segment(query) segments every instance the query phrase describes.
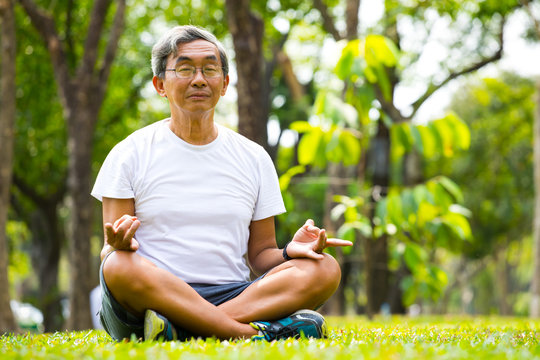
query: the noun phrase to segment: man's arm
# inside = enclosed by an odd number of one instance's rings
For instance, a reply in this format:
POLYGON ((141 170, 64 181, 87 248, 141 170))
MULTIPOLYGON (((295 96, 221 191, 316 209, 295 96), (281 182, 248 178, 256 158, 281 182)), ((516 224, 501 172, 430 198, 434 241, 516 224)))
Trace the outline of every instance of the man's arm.
POLYGON ((249 230, 248 257, 249 262, 252 269, 256 274, 261 274, 278 265, 284 262, 282 255, 282 251, 278 249, 275 236, 275 231, 274 216, 260 220, 251 222, 249 230))
MULTIPOLYGON (((284 262, 283 254, 282 250, 277 248, 275 236, 274 218, 271 217, 257 221, 252 221, 250 225, 250 234, 248 248, 248 258, 253 271, 260 274, 284 262)), ((291 258, 308 258, 319 260, 324 258, 322 253, 326 247, 349 246, 353 244, 349 241, 332 238, 327 238, 326 231, 315 226, 313 220, 309 219, 295 234, 292 240, 287 247, 287 255, 291 258)))
POLYGON ((119 199, 103 197, 102 201, 104 232, 104 246, 101 252, 102 261, 106 254, 114 250, 125 250, 136 251, 138 248, 138 243, 134 237, 136 231, 141 224, 134 215, 135 213, 134 199, 119 199))

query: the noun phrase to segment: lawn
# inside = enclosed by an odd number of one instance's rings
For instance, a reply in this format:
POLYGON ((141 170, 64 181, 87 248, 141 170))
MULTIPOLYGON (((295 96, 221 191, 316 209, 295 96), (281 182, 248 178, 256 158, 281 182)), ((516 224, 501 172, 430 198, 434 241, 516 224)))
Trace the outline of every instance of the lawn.
POLYGON ((330 336, 324 340, 289 340, 270 343, 246 340, 230 341, 220 341, 213 339, 166 343, 148 342, 134 342, 114 343, 103 331, 65 332, 39 335, 33 334, 1 337, 0 358, 7 359, 197 359, 377 359, 540 359, 540 321, 536 320, 498 317, 490 318, 440 317, 418 318, 395 317, 391 318, 379 318, 373 321, 360 317, 348 318, 329 318, 330 336))

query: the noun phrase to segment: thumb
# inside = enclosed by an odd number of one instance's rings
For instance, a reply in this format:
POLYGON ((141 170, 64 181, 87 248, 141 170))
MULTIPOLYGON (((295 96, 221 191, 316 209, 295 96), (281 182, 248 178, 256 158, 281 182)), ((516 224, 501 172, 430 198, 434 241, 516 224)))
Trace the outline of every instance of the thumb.
POLYGON ((316 260, 320 260, 324 259, 324 255, 323 255, 312 250, 311 250, 305 255, 309 258, 315 259, 316 260))
POLYGON ((139 245, 138 241, 134 238, 131 239, 130 248, 131 250, 135 251, 139 249, 139 245))

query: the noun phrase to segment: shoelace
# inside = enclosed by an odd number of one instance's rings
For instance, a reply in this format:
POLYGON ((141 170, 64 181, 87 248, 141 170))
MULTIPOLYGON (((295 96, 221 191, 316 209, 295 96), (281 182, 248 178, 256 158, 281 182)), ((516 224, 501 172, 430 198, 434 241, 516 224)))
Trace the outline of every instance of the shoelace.
POLYGON ((307 324, 305 322, 299 325, 294 323, 292 324, 287 325, 276 331, 275 335, 275 339, 283 337, 288 338, 293 336, 297 336, 301 335, 297 332, 297 329, 302 325, 307 324), (295 325, 295 327, 292 326, 295 325))

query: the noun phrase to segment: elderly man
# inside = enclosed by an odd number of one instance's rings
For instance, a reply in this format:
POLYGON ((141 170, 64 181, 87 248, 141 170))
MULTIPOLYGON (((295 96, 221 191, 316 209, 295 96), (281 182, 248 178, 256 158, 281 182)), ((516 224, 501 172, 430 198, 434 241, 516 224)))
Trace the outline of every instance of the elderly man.
POLYGON ((340 270, 337 261, 322 251, 329 246, 348 246, 351 242, 327 238, 324 229, 318 229, 310 219, 303 225, 284 249, 277 249, 273 217, 285 211, 275 170, 269 157, 262 147, 213 121, 216 103, 226 92, 229 83, 227 55, 213 34, 193 26, 178 26, 168 31, 152 49, 153 83, 158 94, 168 99, 171 116, 138 130, 116 145, 105 160, 91 194, 102 201, 105 241, 101 256, 100 278, 103 295, 100 318, 107 332, 117 340, 134 336, 148 340, 163 338, 167 340, 186 339, 195 336, 213 336, 224 339, 253 337, 269 340, 301 336, 324 337, 326 333, 324 318, 314 311, 331 296, 339 284, 340 270), (249 281, 250 269, 260 277, 249 281))

